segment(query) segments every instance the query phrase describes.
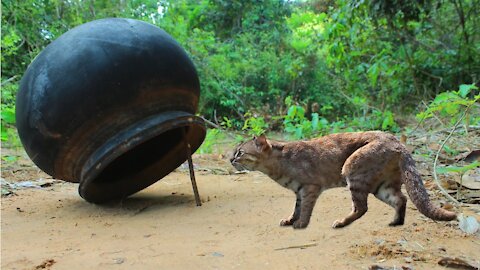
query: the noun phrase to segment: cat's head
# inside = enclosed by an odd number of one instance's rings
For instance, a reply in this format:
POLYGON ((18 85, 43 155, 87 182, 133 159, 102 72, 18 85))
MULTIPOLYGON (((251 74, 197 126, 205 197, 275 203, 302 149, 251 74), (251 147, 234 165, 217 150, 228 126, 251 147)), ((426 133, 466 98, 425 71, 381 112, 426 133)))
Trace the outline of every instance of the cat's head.
POLYGON ((266 135, 262 135, 258 137, 254 136, 253 139, 243 143, 236 147, 232 157, 230 159, 231 164, 238 170, 248 170, 252 171, 258 169, 264 159, 267 158, 272 149, 271 144, 267 140, 266 135))

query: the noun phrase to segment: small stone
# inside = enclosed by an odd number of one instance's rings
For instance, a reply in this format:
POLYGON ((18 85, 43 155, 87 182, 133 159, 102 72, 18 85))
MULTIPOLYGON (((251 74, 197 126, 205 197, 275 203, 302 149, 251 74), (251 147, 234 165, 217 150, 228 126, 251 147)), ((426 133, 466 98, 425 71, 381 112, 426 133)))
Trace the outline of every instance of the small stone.
POLYGON ((115 258, 114 261, 115 264, 120 264, 124 263, 125 259, 123 258, 115 258))
POLYGON ((383 239, 378 239, 374 240, 375 244, 379 245, 383 245, 385 242, 385 240, 383 239))
POLYGON ((224 255, 218 252, 214 252, 213 251, 212 256, 217 257, 224 257, 224 255))

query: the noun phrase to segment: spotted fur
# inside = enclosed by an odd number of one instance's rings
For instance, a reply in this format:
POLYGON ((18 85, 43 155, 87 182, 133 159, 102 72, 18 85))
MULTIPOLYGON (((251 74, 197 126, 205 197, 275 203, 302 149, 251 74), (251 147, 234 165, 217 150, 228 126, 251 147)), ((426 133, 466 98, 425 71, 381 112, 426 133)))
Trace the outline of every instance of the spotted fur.
POLYGON ((236 148, 230 160, 232 165, 239 170, 257 170, 263 172, 282 186, 291 190, 296 194, 296 201, 293 213, 288 217, 281 220, 280 226, 291 226, 295 228, 304 228, 308 225, 312 211, 319 196, 323 190, 335 187, 348 186, 352 199, 352 212, 344 218, 335 221, 331 227, 338 228, 346 226, 365 214, 368 210, 367 203, 368 194, 372 193, 377 198, 395 209, 395 215, 393 221, 388 225, 395 226, 404 224, 407 199, 401 190, 401 185, 405 184, 407 192, 412 201, 421 213, 432 219, 446 221, 455 219, 457 214, 432 205, 430 201, 419 174, 415 167, 415 162, 404 146, 392 135, 383 132, 373 131, 365 132, 333 134, 309 141, 281 142, 269 140, 263 135, 241 144, 236 148))

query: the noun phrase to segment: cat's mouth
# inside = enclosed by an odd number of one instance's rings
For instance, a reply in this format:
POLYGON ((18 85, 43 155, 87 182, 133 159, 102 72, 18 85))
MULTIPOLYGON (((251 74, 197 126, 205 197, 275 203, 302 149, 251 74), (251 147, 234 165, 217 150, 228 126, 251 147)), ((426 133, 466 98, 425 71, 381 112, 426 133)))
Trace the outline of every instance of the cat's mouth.
POLYGON ((238 161, 232 160, 234 161, 231 161, 232 166, 236 169, 238 170, 236 171, 250 171, 250 169, 246 166, 243 164, 236 162, 238 161))

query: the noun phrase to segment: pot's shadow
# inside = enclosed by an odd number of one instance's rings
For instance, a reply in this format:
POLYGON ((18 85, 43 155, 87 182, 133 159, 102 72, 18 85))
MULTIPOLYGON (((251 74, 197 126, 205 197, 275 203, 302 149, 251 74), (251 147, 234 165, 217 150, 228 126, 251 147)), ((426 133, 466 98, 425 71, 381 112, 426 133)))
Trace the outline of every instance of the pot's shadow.
POLYGON ((89 215, 100 212, 104 215, 136 215, 144 213, 148 211, 165 211, 174 208, 191 208, 196 207, 194 195, 190 194, 177 193, 173 194, 163 194, 141 193, 140 194, 136 194, 120 200, 116 200, 101 204, 95 204, 87 202, 79 197, 76 199, 67 201, 63 206, 66 208, 74 209, 75 212, 89 215))

